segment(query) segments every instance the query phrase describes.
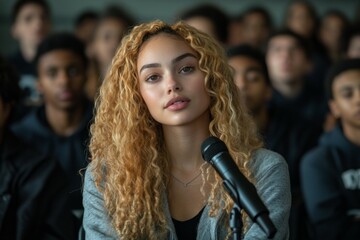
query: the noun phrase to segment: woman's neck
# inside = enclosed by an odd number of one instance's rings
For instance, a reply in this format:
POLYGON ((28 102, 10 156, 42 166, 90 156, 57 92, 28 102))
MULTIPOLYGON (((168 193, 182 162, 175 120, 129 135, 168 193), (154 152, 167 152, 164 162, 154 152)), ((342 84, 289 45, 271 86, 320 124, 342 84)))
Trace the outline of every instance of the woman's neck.
POLYGON ((204 162, 202 158, 201 151, 201 145, 204 140, 210 135, 208 128, 209 124, 202 121, 197 123, 190 126, 164 126, 163 129, 165 141, 166 146, 169 154, 172 167, 184 172, 197 171, 204 162))

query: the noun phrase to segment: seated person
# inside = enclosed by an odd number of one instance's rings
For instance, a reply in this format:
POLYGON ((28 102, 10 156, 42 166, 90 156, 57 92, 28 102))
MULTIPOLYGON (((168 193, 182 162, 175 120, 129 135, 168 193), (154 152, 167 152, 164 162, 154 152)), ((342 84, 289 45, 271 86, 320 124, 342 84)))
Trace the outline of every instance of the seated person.
POLYGON ((59 33, 50 36, 43 41, 39 46, 36 57, 36 62, 38 77, 38 87, 44 98, 44 104, 16 124, 14 124, 12 128, 16 135, 40 151, 57 159, 60 164, 66 173, 69 184, 68 193, 70 199, 70 203, 74 213, 80 218, 82 211, 81 182, 79 171, 87 165, 87 141, 89 134, 89 125, 92 118, 93 105, 87 101, 84 92, 84 85, 86 81, 86 69, 87 63, 84 48, 84 44, 72 34, 64 33, 59 33))
POLYGON ((220 42, 222 46, 226 46, 227 41, 228 37, 228 32, 229 18, 226 13, 222 9, 215 5, 204 3, 206 4, 201 4, 194 7, 188 9, 180 14, 179 19, 184 21, 188 24, 205 33, 209 35, 220 42))
POLYGON ((331 111, 338 120, 338 125, 331 131, 322 136, 318 147, 306 154, 301 164, 301 184, 307 210, 315 239, 323 239, 332 240, 339 239, 344 240, 359 239, 360 233, 360 184, 359 186, 360 172, 360 59, 344 60, 335 65, 330 71, 327 83, 328 102, 331 111))
POLYGON ((274 90, 270 104, 275 108, 286 111, 287 116, 298 115, 315 125, 321 128, 324 122, 327 109, 323 92, 316 90, 312 85, 314 84, 309 77, 312 67, 311 51, 307 42, 303 37, 289 30, 282 30, 272 34, 268 42, 266 52, 266 62, 268 67, 270 79, 274 90))
POLYGON ((291 239, 299 239, 306 234, 305 230, 306 226, 302 224, 304 218, 303 203, 300 189, 299 178, 299 164, 303 154, 315 146, 320 132, 314 130, 305 120, 294 117, 290 119, 280 110, 268 106, 268 103, 271 98, 272 90, 264 55, 257 49, 248 45, 240 45, 235 47, 228 49, 227 54, 228 58, 228 62, 234 70, 234 78, 236 85, 240 91, 242 97, 240 101, 244 101, 260 132, 264 139, 265 147, 279 153, 284 157, 288 164, 290 175, 292 195, 292 208, 289 225, 290 229, 291 239))
POLYGON ((17 0, 12 10, 12 16, 11 33, 13 37, 18 43, 18 50, 10 55, 8 59, 11 64, 13 64, 20 76, 19 84, 24 93, 22 95, 20 102, 23 106, 21 112, 17 113, 20 119, 24 114, 22 113, 30 111, 31 107, 41 103, 41 97, 36 88, 36 68, 33 62, 36 54, 36 50, 41 41, 48 35, 51 29, 51 17, 50 19, 51 12, 46 0, 17 0))
POLYGON ((111 5, 106 8, 104 12, 100 14, 93 32, 92 38, 88 44, 87 51, 89 58, 88 79, 85 88, 86 95, 90 101, 94 101, 98 94, 98 91, 102 83, 118 47, 123 37, 135 23, 133 17, 124 9, 118 6, 113 6, 111 5))
POLYGON ((48 157, 44 154, 37 151, 14 136, 9 129, 10 118, 13 107, 20 98, 20 90, 18 84, 19 77, 13 68, 7 63, 0 59, 0 239, 4 240, 47 239, 75 239, 76 235, 72 221, 70 208, 67 201, 67 183, 65 174, 58 163, 52 158, 48 157))

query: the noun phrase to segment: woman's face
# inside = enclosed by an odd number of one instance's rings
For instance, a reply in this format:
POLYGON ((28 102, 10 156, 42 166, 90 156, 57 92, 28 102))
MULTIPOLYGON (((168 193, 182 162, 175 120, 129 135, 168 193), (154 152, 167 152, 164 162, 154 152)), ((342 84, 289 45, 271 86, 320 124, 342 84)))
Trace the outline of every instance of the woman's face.
POLYGON ((179 38, 169 34, 161 33, 146 41, 143 45, 140 51, 137 62, 137 69, 139 80, 140 92, 153 118, 158 122, 164 125, 175 126, 180 126, 189 124, 200 120, 209 118, 209 112, 210 98, 205 89, 205 74, 199 69, 197 53, 185 42, 179 38))
POLYGON ((334 50, 338 50, 340 46, 340 41, 341 35, 345 27, 345 24, 341 18, 335 15, 329 15, 322 20, 322 23, 320 29, 320 39, 325 46, 329 49, 334 50))
POLYGON ((99 25, 96 31, 94 40, 93 47, 94 56, 101 66, 109 66, 118 46, 120 43, 123 36, 126 31, 126 24, 116 19, 110 18, 102 21, 99 25))
POLYGON ((306 6, 301 3, 296 3, 291 6, 290 11, 287 21, 287 27, 288 27, 293 31, 306 38, 312 37, 311 36, 315 28, 315 21, 312 16, 309 10, 306 6))
POLYGON ((30 3, 23 6, 18 15, 12 27, 12 33, 15 38, 23 44, 27 45, 36 46, 40 43, 49 32, 51 27, 50 20, 44 8, 38 4, 34 4, 30 3))

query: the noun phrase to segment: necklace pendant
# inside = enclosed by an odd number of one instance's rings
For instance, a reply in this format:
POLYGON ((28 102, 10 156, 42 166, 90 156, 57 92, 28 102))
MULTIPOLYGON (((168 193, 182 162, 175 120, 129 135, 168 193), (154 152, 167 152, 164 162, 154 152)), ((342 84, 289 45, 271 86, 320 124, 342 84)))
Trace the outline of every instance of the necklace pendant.
POLYGON ((179 179, 172 174, 171 174, 174 179, 178 182, 185 188, 188 188, 186 187, 191 186, 191 182, 192 183, 201 175, 201 171, 199 174, 194 177, 194 178, 187 182, 184 182, 179 179))

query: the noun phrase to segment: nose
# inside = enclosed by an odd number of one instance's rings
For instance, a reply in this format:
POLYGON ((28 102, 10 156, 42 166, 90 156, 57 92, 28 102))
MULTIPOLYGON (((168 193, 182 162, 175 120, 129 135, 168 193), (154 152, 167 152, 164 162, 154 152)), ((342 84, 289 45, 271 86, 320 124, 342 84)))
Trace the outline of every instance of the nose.
POLYGON ((283 59, 288 60, 291 58, 292 54, 292 50, 287 48, 286 48, 282 49, 282 50, 280 54, 283 58, 283 59))
POLYGON ((64 71, 60 71, 59 74, 58 79, 59 85, 63 86, 61 87, 65 87, 69 86, 70 82, 70 77, 68 73, 66 72, 68 71, 62 70, 64 71))
POLYGON ((167 82, 167 93, 170 94, 173 92, 177 92, 182 90, 182 87, 179 81, 174 75, 170 74, 169 75, 166 82, 167 82))

